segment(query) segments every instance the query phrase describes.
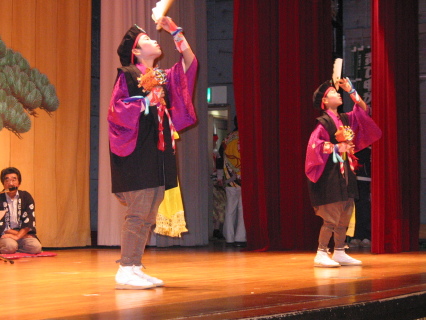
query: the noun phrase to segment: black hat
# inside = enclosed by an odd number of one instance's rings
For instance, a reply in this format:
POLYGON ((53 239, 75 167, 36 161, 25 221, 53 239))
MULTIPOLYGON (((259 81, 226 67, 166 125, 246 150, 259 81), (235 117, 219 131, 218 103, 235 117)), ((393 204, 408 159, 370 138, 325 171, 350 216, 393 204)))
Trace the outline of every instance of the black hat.
POLYGON ((313 103, 314 107, 321 110, 322 109, 321 105, 322 103, 322 99, 327 90, 331 87, 334 87, 331 80, 327 80, 319 86, 316 90, 313 95, 313 103))
POLYGON ((132 50, 134 47, 136 41, 137 41, 139 33, 140 34, 146 34, 145 30, 144 30, 135 24, 135 25, 130 28, 126 33, 123 38, 117 50, 118 55, 119 55, 122 66, 127 66, 131 64, 132 62, 132 50))

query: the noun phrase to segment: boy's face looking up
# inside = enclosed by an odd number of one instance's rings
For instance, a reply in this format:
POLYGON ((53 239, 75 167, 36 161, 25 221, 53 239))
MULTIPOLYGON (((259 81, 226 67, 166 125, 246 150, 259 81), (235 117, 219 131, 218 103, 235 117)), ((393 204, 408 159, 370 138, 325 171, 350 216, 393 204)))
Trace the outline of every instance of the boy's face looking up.
POLYGON ((342 99, 339 93, 333 88, 328 92, 327 96, 323 98, 323 102, 327 110, 328 109, 335 109, 341 105, 342 103, 342 99))
POLYGON ((157 42, 156 40, 152 40, 148 35, 144 34, 139 38, 137 48, 133 49, 133 53, 138 60, 143 59, 154 59, 158 58, 161 54, 162 52, 160 46, 157 42))

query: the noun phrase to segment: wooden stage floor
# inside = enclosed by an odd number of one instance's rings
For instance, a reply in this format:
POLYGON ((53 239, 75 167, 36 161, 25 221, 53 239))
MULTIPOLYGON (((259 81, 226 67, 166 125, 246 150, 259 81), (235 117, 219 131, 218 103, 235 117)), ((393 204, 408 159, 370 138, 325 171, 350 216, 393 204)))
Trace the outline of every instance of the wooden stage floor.
POLYGON ((161 278, 166 282, 165 287, 146 290, 114 290, 114 276, 117 270, 118 248, 93 248, 54 250, 57 257, 19 258, 13 264, 0 262, 1 296, 0 303, 2 319, 72 319, 294 319, 415 319, 426 317, 426 251, 395 254, 374 255, 363 249, 348 252, 354 257, 363 261, 363 267, 343 267, 332 269, 313 267, 314 252, 248 252, 238 249, 225 247, 223 243, 214 243, 207 247, 189 248, 182 247, 164 248, 148 248, 144 258, 147 274, 161 278))

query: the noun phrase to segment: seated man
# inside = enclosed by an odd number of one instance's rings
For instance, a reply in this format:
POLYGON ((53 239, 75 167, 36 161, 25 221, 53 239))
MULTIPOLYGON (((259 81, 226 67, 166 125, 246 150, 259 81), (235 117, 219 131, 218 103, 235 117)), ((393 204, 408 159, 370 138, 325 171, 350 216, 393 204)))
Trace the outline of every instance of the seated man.
POLYGON ((2 170, 0 176, 4 189, 0 194, 0 254, 12 254, 18 251, 33 254, 41 253, 42 248, 41 244, 36 235, 35 220, 35 208, 34 201, 30 193, 18 189, 21 183, 21 173, 17 168, 9 167, 2 170))

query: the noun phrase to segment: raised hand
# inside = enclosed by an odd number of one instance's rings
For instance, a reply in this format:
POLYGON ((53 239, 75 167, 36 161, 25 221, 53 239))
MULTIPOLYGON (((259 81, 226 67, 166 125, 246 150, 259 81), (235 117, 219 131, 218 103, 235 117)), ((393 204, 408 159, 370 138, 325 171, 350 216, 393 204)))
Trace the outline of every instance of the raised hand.
POLYGON ((178 28, 177 26, 171 18, 166 16, 162 16, 156 21, 157 27, 157 29, 161 29, 161 28, 170 33, 171 33, 175 32, 178 28))

